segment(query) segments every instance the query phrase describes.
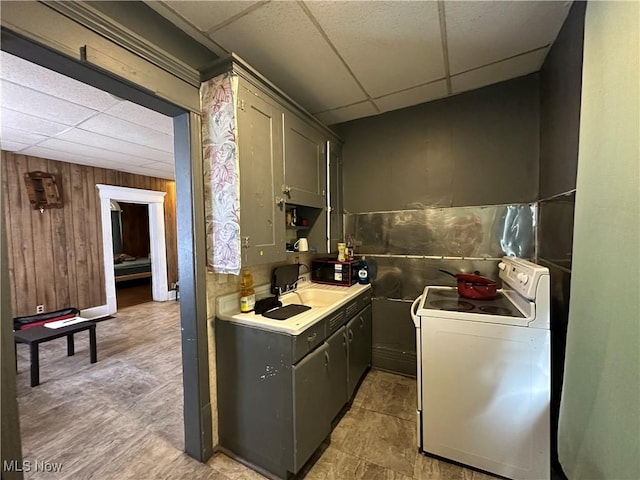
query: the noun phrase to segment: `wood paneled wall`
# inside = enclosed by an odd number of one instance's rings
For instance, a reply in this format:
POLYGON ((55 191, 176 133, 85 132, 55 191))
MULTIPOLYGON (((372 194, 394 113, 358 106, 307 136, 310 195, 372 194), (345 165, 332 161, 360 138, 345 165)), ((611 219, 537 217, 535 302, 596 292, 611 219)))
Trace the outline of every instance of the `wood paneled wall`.
POLYGON ((34 314, 37 306, 43 304, 46 311, 72 306, 84 309, 106 304, 103 264, 100 202, 96 183, 166 192, 165 203, 165 235, 166 239, 168 280, 169 286, 177 281, 177 250, 175 182, 163 179, 33 157, 1 151, 2 187, 4 218, 6 225, 12 310, 14 316, 34 314), (63 208, 46 210, 42 214, 30 206, 22 174, 31 171, 42 171, 55 174, 63 202, 63 208))

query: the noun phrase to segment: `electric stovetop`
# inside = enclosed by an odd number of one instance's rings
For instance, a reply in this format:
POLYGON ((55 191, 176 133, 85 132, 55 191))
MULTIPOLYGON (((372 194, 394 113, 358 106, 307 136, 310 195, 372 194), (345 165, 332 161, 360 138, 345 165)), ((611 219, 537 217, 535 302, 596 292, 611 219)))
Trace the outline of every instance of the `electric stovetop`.
POLYGON ((427 293, 427 297, 424 303, 424 309, 491 315, 522 318, 525 317, 502 292, 498 291, 496 298, 489 300, 470 299, 459 296, 456 288, 446 287, 429 287, 427 293))

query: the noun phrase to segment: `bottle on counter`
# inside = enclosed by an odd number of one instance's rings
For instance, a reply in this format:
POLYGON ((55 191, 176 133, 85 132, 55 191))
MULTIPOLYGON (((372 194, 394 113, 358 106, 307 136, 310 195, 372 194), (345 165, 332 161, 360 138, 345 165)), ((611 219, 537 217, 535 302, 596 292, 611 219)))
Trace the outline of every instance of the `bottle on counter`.
POLYGON ((347 261, 352 261, 354 258, 354 252, 355 242, 353 236, 353 234, 349 233, 347 238, 345 254, 347 261))
POLYGON ((369 282, 369 278, 368 265, 367 265, 365 257, 363 255, 362 259, 362 263, 359 270, 358 271, 358 283, 361 284, 368 284, 369 282))
POLYGON ((253 287, 253 278, 251 273, 248 268, 243 268, 241 273, 240 286, 240 309, 241 313, 248 313, 254 310, 255 304, 255 291, 253 287))

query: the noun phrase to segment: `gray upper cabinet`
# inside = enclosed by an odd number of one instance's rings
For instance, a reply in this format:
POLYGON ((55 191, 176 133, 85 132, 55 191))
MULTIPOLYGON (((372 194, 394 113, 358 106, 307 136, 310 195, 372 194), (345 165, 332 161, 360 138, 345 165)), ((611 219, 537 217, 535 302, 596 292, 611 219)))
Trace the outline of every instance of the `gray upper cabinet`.
POLYGON ((327 229, 329 227, 327 201, 327 142, 338 139, 335 135, 294 102, 285 94, 236 56, 232 55, 218 61, 202 74, 202 78, 211 78, 223 73, 232 72, 238 79, 237 120, 237 137, 240 168, 240 231, 242 251, 242 265, 247 266, 284 261, 286 257, 286 242, 301 237, 307 237, 317 253, 326 253, 329 240, 327 229), (303 225, 295 225, 286 232, 286 203, 306 209, 297 213, 308 222, 303 225))
POLYGON ((326 204, 326 143, 327 139, 321 130, 311 125, 293 113, 286 112, 284 118, 284 137, 285 141, 284 158, 284 176, 283 193, 287 195, 287 201, 292 204, 323 208, 326 204))
POLYGON ((337 243, 343 241, 343 194, 342 171, 342 162, 341 145, 336 142, 330 141, 328 158, 329 164, 329 193, 327 201, 328 205, 328 224, 327 226, 329 234, 329 252, 337 252, 337 243))
POLYGON ((243 265, 254 265, 285 260, 284 204, 277 202, 284 198, 278 190, 282 181, 283 173, 282 108, 268 97, 241 81, 238 96, 238 147, 240 167, 240 216, 243 265))

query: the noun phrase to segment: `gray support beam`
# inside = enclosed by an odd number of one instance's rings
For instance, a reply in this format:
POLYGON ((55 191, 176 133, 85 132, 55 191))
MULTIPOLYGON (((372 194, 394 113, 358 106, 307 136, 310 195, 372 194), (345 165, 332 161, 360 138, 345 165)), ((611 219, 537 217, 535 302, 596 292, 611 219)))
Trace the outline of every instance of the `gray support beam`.
POLYGON ((208 360, 206 287, 206 251, 204 217, 204 199, 200 128, 200 116, 192 113, 174 117, 176 187, 177 202, 178 261, 180 289, 184 400, 185 442, 185 452, 199 461, 206 461, 212 454, 212 425, 208 360))
POLYGON ((9 291, 8 261, 6 243, 5 222, 0 220, 0 263, 1 313, 0 319, 1 333, 1 391, 1 457, 2 467, 1 479, 6 480, 18 480, 24 478, 21 470, 22 462, 22 457, 18 407, 17 403, 16 380, 15 346, 13 341, 12 312, 9 291), (5 470, 5 466, 10 467, 5 470))

